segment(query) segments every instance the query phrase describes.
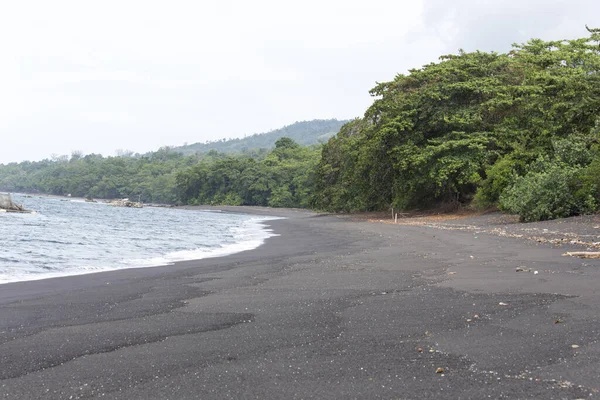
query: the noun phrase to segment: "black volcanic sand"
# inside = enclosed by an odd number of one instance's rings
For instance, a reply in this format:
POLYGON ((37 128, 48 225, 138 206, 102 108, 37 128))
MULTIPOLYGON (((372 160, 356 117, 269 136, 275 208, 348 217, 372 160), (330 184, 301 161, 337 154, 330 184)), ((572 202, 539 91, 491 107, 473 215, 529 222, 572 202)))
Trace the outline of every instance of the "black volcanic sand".
POLYGON ((78 398, 161 399, 443 399, 521 398, 558 399, 597 398, 600 387, 600 260, 563 257, 565 251, 586 248, 565 242, 561 245, 497 234, 496 228, 518 233, 525 229, 578 232, 593 243, 597 216, 530 225, 506 224, 498 214, 444 223, 426 223, 417 226, 371 223, 295 210, 247 209, 232 209, 288 217, 267 223, 281 236, 270 238, 261 248, 225 257, 178 263, 172 266, 129 270, 0 285, 0 397, 14 399, 61 399, 78 398), (529 272, 516 272, 518 266, 529 272))

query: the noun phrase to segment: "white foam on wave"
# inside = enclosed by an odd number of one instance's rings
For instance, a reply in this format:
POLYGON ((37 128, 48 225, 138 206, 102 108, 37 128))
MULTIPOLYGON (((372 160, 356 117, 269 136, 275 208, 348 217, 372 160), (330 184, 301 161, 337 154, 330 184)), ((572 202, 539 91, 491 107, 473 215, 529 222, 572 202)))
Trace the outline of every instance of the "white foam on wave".
POLYGON ((262 245, 267 238, 280 235, 273 233, 272 229, 267 229, 263 222, 270 220, 283 219, 278 217, 258 217, 247 220, 239 227, 233 229, 234 238, 235 242, 214 248, 201 248, 171 252, 162 256, 140 259, 123 260, 123 263, 130 266, 129 268, 138 267, 146 267, 170 265, 176 262, 182 261, 197 260, 207 258, 221 257, 245 251, 254 249, 262 245))
POLYGON ((119 269, 121 268, 105 268, 88 266, 79 268, 52 272, 41 272, 36 269, 30 269, 32 270, 25 269, 20 266, 19 269, 5 269, 5 271, 0 273, 0 285, 8 283, 30 281, 41 280, 45 279, 78 275, 82 275, 119 269))
POLYGON ((28 268, 23 269, 22 265, 17 269, 4 269, 0 271, 0 284, 16 282, 39 280, 50 278, 80 275, 125 269, 166 266, 181 261, 200 260, 198 259, 221 257, 258 248, 267 238, 278 236, 263 223, 270 220, 285 219, 280 217, 253 217, 243 222, 240 226, 233 229, 234 242, 214 248, 194 249, 171 252, 162 256, 139 259, 123 259, 120 265, 102 266, 83 266, 76 268, 54 272, 48 271, 41 273, 37 270, 28 268))

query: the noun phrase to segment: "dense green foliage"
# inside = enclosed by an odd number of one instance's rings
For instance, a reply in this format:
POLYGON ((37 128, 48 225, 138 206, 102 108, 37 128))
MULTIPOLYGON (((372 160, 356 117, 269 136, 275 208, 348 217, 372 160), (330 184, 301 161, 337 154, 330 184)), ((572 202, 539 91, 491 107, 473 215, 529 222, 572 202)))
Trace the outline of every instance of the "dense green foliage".
POLYGON ((314 183, 314 168, 320 156, 318 149, 299 146, 292 138, 281 138, 284 133, 296 138, 301 143, 313 143, 330 138, 344 122, 333 119, 299 122, 271 132, 242 139, 226 140, 204 145, 200 144, 179 148, 164 147, 157 151, 142 155, 125 152, 115 158, 92 154, 84 156, 76 152, 71 156, 62 156, 37 162, 25 162, 0 165, 0 191, 41 193, 82 197, 107 198, 129 198, 146 202, 172 204, 177 203, 236 204, 307 207, 314 183), (210 185, 217 185, 219 179, 223 180, 218 188, 210 185), (196 175, 204 173, 208 180, 196 175), (230 155, 219 153, 217 149, 230 155))
POLYGON ((253 205, 281 207, 308 207, 310 198, 314 188, 314 171, 320 155, 318 149, 300 146, 290 138, 282 138, 277 141, 274 149, 262 160, 229 156, 223 156, 215 161, 203 161, 177 174, 177 184, 181 198, 185 203, 200 204, 253 205))
POLYGON ((580 172, 578 168, 559 164, 551 164, 540 171, 531 172, 524 176, 517 177, 513 185, 507 187, 500 196, 500 204, 503 209, 519 214, 522 221, 537 221, 564 217, 593 211, 596 207, 596 200, 588 193, 581 197, 578 192, 578 176, 580 172))
MULTIPOLYGON (((600 176, 598 167, 600 160, 595 145, 590 147, 579 136, 554 141, 554 155, 552 159, 543 156, 528 166, 528 173, 520 175, 513 174, 511 184, 507 184, 499 197, 499 205, 501 209, 519 214, 522 221, 538 221, 588 213, 595 211, 599 204, 599 191, 600 176)), ((592 137, 597 135, 597 128, 592 131, 592 137)))
POLYGON ((82 156, 75 154, 70 158, 66 156, 38 162, 25 162, 0 165, 0 190, 14 192, 44 193, 58 195, 70 194, 77 197, 112 198, 130 198, 147 202, 162 203, 173 203, 178 201, 175 183, 176 172, 196 163, 198 158, 192 156, 186 157, 166 147, 147 155, 136 157, 105 157, 93 154, 82 156))
POLYGON ((163 148, 156 152, 141 156, 104 157, 95 155, 64 157, 36 162, 13 163, 0 166, 0 190, 14 192, 44 193, 58 195, 70 195, 78 197, 111 198, 129 198, 146 202, 172 204, 176 203, 203 204, 254 205, 280 207, 308 207, 314 184, 314 172, 320 156, 319 148, 302 147, 289 138, 280 138, 272 151, 259 152, 256 157, 224 155, 214 151, 202 157, 184 155, 169 148, 163 148))
POLYGON ((192 144, 174 148, 174 150, 186 154, 200 154, 207 153, 212 150, 216 151, 220 153, 249 155, 258 149, 271 149, 275 146, 275 142, 284 137, 290 138, 302 146, 309 146, 323 143, 336 134, 346 121, 339 121, 335 119, 329 119, 327 120, 315 120, 298 122, 266 133, 256 134, 240 139, 223 139, 219 141, 192 144))
POLYGON ((597 199, 598 155, 592 148, 599 138, 595 125, 600 115, 600 34, 591 31, 591 37, 576 40, 546 42, 536 39, 522 45, 517 45, 507 54, 476 52, 445 56, 440 61, 398 76, 392 81, 379 84, 370 92, 376 99, 363 118, 350 122, 324 146, 318 169, 314 206, 323 209, 344 211, 420 207, 443 203, 465 204, 475 198, 481 206, 497 205, 500 200, 505 209, 521 213, 524 220, 544 219, 590 211, 598 203, 597 199), (546 211, 531 209, 535 199, 545 202, 546 211), (568 143, 576 143, 580 150, 569 148, 568 143), (550 193, 559 191, 565 193, 551 197, 550 193), (551 160, 540 164, 540 156, 551 160))

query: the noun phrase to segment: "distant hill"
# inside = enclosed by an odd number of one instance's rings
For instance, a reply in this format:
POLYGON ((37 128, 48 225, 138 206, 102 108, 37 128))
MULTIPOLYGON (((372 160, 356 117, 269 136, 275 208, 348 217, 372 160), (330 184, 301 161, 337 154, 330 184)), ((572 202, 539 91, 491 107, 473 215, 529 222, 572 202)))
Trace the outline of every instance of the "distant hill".
POLYGON ((202 143, 197 143, 173 148, 174 151, 180 152, 186 154, 198 154, 207 153, 212 150, 222 153, 241 153, 256 149, 265 149, 272 148, 277 140, 283 137, 287 137, 292 139, 299 144, 305 146, 326 142, 330 137, 334 136, 348 120, 339 121, 335 119, 329 119, 327 120, 314 120, 297 122, 279 129, 264 133, 256 134, 238 139, 224 139, 219 141, 202 143))

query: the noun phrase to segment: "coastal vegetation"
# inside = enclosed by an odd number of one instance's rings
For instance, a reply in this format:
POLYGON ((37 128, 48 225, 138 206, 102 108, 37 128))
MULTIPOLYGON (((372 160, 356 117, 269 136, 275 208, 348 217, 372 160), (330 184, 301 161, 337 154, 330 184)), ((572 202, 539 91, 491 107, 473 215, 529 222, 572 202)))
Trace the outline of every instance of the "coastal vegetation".
POLYGON ((229 155, 213 151, 204 156, 194 155, 186 156, 167 147, 143 156, 129 156, 107 157, 92 154, 84 156, 75 155, 37 162, 23 162, 0 166, 0 190, 9 191, 110 199, 125 197, 149 203, 176 204, 207 204, 250 205, 280 207, 309 207, 311 196, 314 190, 314 175, 320 156, 320 148, 303 146, 288 138, 280 138, 272 150, 260 152, 253 157, 241 155, 229 155))
POLYGON ((362 117, 349 122, 330 120, 313 121, 292 125, 267 134, 241 139, 162 149, 145 155, 125 155, 114 157, 76 154, 51 160, 0 165, 0 189, 109 198, 138 196, 146 202, 199 204, 258 205, 278 207, 308 207, 331 211, 369 211, 420 208, 442 205, 492 207, 519 214, 523 221, 543 220, 598 211, 600 202, 600 30, 589 29, 589 36, 580 39, 557 41, 532 40, 505 53, 474 51, 442 56, 438 61, 396 76, 392 81, 379 83, 370 91, 375 100, 362 117), (318 144, 338 130, 325 144, 318 144))
POLYGON ((37 162, 25 162, 0 165, 0 191, 50 194, 55 195, 112 199, 129 197, 135 200, 158 203, 174 203, 178 201, 176 191, 175 178, 178 171, 198 162, 197 157, 183 155, 165 147, 155 152, 136 156, 128 154, 112 157, 104 157, 96 154, 82 155, 78 153, 37 162))
POLYGON ((0 164, 0 191, 52 194, 111 199, 125 197, 149 203, 175 204, 184 203, 267 205, 308 207, 313 181, 314 170, 320 154, 317 147, 311 147, 331 137, 345 121, 331 119, 298 122, 280 129, 242 139, 235 139, 206 143, 198 143, 181 147, 163 147, 156 151, 141 155, 121 150, 116 157, 106 157, 95 154, 83 155, 79 152, 73 152, 71 156, 63 155, 37 162, 24 161, 20 163, 0 164), (286 134, 307 145, 301 147, 289 138, 278 142, 286 134))
POLYGON ((203 161, 179 173, 176 179, 181 201, 190 204, 250 205, 280 207, 309 207, 315 181, 315 170, 321 154, 317 147, 302 147, 290 138, 282 138, 277 141, 274 149, 263 159, 256 159, 244 157, 221 156, 209 161, 203 161))
POLYGON ((595 211, 598 207, 600 176, 599 132, 600 102, 600 32, 590 29, 590 36, 582 39, 548 42, 537 39, 516 46, 508 53, 465 52, 441 57, 439 61, 397 76, 393 81, 378 84, 370 93, 376 98, 364 117, 346 124, 337 135, 324 146, 321 160, 317 168, 317 180, 313 206, 334 211, 380 210, 392 206, 399 209, 447 204, 473 204, 483 207, 498 206, 502 209, 519 214, 524 221, 554 218, 595 211))

